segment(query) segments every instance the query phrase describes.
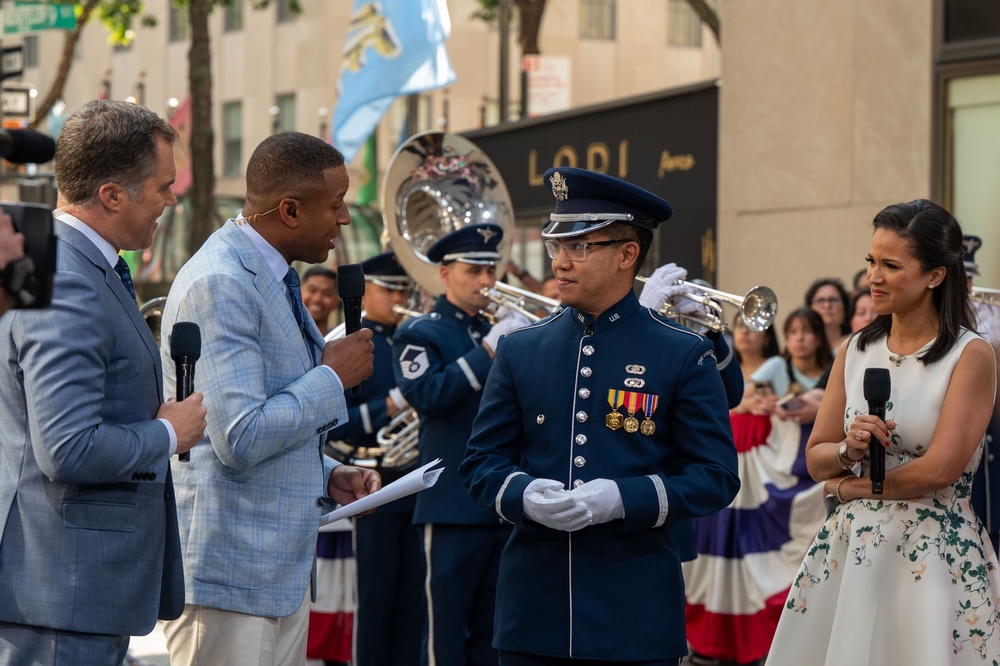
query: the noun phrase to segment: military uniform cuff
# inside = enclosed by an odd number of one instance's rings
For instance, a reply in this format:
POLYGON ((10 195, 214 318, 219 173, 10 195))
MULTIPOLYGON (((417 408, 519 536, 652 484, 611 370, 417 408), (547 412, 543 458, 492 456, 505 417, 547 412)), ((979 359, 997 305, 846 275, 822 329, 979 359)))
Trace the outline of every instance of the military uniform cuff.
POLYGON ((669 510, 669 505, 665 485, 662 478, 658 475, 650 475, 616 480, 620 490, 625 511, 625 516, 620 532, 627 532, 636 530, 660 527, 665 523, 669 510))

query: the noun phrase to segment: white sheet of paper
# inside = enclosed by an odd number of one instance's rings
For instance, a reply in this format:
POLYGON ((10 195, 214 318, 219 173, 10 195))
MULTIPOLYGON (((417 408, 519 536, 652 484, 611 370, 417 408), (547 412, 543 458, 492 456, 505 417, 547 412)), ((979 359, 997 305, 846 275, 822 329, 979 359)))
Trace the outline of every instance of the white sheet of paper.
POLYGON ((412 471, 396 481, 365 497, 343 506, 321 516, 319 532, 338 531, 330 523, 347 518, 398 499, 429 488, 434 485, 444 468, 428 469, 442 462, 439 458, 412 471))

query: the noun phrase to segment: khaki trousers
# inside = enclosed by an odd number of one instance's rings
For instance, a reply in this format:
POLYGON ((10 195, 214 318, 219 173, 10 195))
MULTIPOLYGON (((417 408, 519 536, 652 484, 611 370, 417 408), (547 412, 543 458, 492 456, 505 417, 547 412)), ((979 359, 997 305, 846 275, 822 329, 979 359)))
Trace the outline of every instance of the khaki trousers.
POLYGON ((187 604, 179 619, 163 623, 171 666, 304 666, 306 655, 310 601, 308 589, 299 609, 290 616, 281 618, 260 617, 203 606, 187 604))

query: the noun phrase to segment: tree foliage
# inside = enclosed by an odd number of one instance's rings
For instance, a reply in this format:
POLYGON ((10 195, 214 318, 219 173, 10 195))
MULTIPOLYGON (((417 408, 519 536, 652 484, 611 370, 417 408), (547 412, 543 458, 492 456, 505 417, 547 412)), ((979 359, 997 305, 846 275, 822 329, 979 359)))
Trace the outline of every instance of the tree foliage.
MULTIPOLYGON (((513 5, 518 14, 520 27, 518 38, 522 56, 541 53, 538 41, 542 19, 546 5, 546 0, 513 0, 513 5)), ((714 34, 717 40, 721 45, 721 25, 717 12, 707 0, 687 0, 687 2, 714 34)), ((488 23, 498 22, 500 11, 499 0, 477 0, 478 7, 471 17, 488 23)))
MULTIPOLYGON (((188 9, 191 32, 191 47, 189 53, 189 89, 192 99, 191 143, 190 150, 192 174, 190 197, 188 250, 192 255, 217 226, 217 213, 214 203, 215 176, 213 147, 214 132, 211 120, 212 86, 208 16, 215 7, 231 5, 234 0, 171 0, 174 7, 188 9)), ((75 28, 66 32, 56 76, 51 87, 37 107, 29 127, 37 127, 61 97, 73 63, 73 55, 83 29, 92 19, 100 20, 107 31, 109 44, 128 45, 136 36, 133 26, 154 27, 157 23, 155 17, 144 13, 143 0, 86 0, 74 3, 77 20, 75 28)), ((277 0, 250 0, 250 5, 254 10, 264 9, 277 0)), ((298 0, 288 0, 288 9, 295 14, 302 11, 298 0)))

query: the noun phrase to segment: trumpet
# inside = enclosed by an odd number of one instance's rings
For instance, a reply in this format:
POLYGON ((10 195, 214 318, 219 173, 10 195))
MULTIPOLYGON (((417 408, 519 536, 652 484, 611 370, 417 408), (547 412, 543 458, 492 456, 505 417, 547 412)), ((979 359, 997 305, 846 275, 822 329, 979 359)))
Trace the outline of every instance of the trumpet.
POLYGON ((970 299, 974 302, 993 308, 1000 307, 1000 289, 996 289, 979 287, 972 287, 971 292, 970 299))
MULTIPOLYGON (((705 310, 686 313, 680 312, 671 300, 667 299, 659 310, 660 314, 667 317, 706 327, 710 330, 720 332, 729 332, 730 326, 723 310, 723 305, 729 305, 738 309, 743 322, 749 331, 760 332, 771 326, 777 314, 777 297, 773 290, 765 286, 755 286, 742 297, 685 280, 679 280, 673 284, 687 288, 684 297, 702 305, 705 310)), ((639 276, 637 280, 645 282, 649 279, 639 276)))
POLYGON ((561 306, 559 302, 527 290, 522 289, 500 282, 496 282, 493 288, 485 288, 481 290, 481 296, 500 306, 519 313, 523 315, 533 322, 537 321, 542 318, 537 312, 540 308, 550 314, 558 310, 561 306))

